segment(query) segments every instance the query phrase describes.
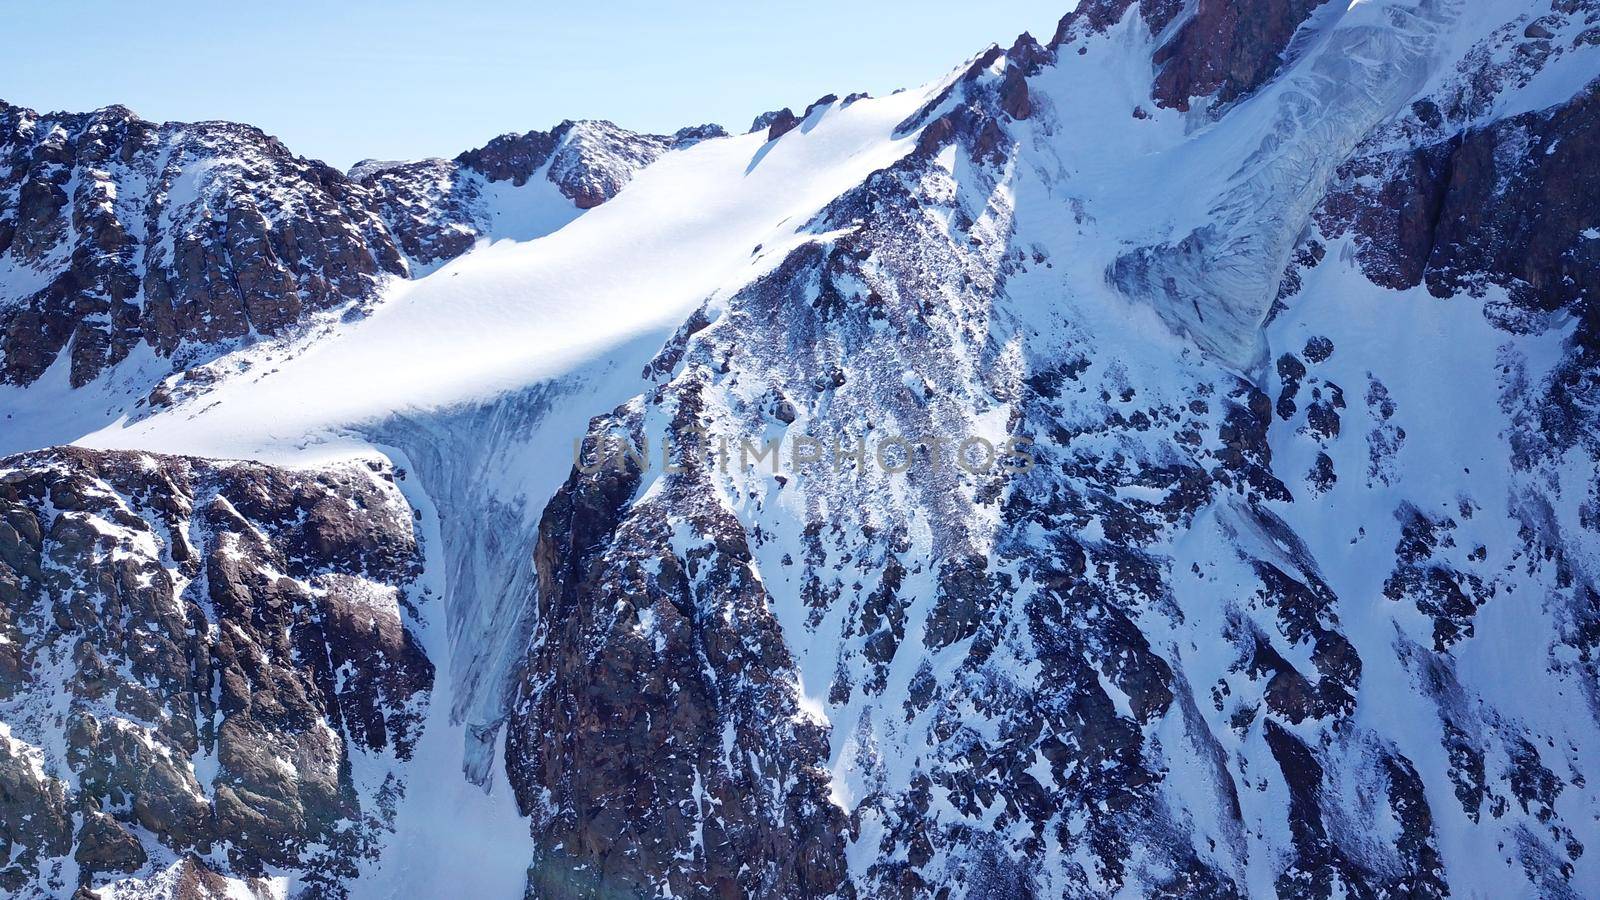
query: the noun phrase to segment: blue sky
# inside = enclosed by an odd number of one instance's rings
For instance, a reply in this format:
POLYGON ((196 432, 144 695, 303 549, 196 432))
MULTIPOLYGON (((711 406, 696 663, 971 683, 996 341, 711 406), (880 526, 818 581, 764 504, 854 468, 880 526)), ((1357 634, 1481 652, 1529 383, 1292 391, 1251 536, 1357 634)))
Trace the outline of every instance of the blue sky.
POLYGON ((1024 29, 1045 40, 1074 0, 817 0, 809 2, 606 2, 304 3, 168 2, 148 5, 77 0, 0 0, 0 99, 41 110, 86 110, 119 102, 154 120, 230 119, 253 123, 283 139, 294 151, 344 167, 363 157, 400 158, 453 155, 500 133, 550 127, 563 118, 608 118, 634 130, 663 131, 710 120, 742 132, 757 113, 784 105, 799 109, 822 94, 864 90, 879 94, 934 78, 992 42, 1006 45, 1024 29))

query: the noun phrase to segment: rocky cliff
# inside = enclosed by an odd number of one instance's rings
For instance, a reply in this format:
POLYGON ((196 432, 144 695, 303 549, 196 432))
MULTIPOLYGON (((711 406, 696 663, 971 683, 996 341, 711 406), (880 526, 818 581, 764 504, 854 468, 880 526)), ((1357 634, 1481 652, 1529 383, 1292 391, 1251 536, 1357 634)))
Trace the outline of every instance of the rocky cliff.
MULTIPOLYGON (((245 329, 150 343, 146 265, 171 266, 178 243, 140 250, 125 316, 35 315, 174 355, 305 320, 305 309, 393 302, 387 322, 341 321, 265 374, 219 368, 218 388, 84 443, 193 448, 259 446, 299 468, 122 450, 42 449, 0 463, 0 821, 6 890, 45 896, 357 895, 463 881, 471 869, 509 865, 525 897, 1583 897, 1599 892, 1600 642, 1600 5, 1590 0, 1369 0, 1365 2, 1092 0, 1066 16, 1048 44, 1023 35, 916 91, 765 114, 748 135, 633 135, 593 121, 502 138, 450 161, 360 165, 347 177, 284 154, 218 165, 206 222, 260 208, 268 245, 337 213, 336 246, 367 261, 303 270, 355 286, 295 312, 237 296, 245 329), (409 842, 395 806, 440 783, 512 793, 516 819, 471 834, 485 849, 465 860, 409 842), (371 388, 379 364, 425 368, 428 403, 371 388), (300 415, 308 387, 364 396, 315 420, 300 415), (569 453, 580 433, 591 448, 617 438, 639 451, 599 465, 569 453), (460 728, 459 755, 418 760, 432 728, 460 728), (408 273, 422 278, 410 294, 383 301, 374 285, 408 273), (419 634, 436 622, 453 659, 423 654, 419 634), (779 449, 749 466, 739 442, 779 449), (702 207, 675 219, 689 186, 702 207)), ((110 110, 66 125, 10 109, 33 162, 0 207, 11 321, 82 282, 74 246, 93 235, 30 183, 85 189, 76 150, 110 110)), ((243 237, 201 253, 200 285, 273 259, 292 281, 303 272, 243 237)), ((25 382, 80 343, 64 337, 53 351, 16 350, 25 382)), ((149 126, 163 147, 193 139, 180 126, 149 126)))
POLYGON ((413 636, 422 597, 412 588, 422 566, 410 510, 393 484, 398 474, 378 462, 297 473, 253 464, 64 449, 8 458, 0 472, 0 722, 1 839, 8 862, 0 877, 10 896, 68 896, 82 884, 113 882, 129 873, 197 883, 181 896, 270 895, 269 879, 287 871, 304 895, 322 895, 355 876, 386 842, 430 695, 435 670, 413 636))
POLYGON ((280 332, 309 312, 372 298, 382 275, 402 273, 404 264, 384 228, 346 177, 326 165, 295 157, 281 143, 252 127, 221 123, 155 125, 118 106, 83 115, 39 115, 28 109, 0 106, 0 256, 8 274, 3 295, 5 379, 22 385, 37 380, 61 356, 73 386, 84 385, 143 345, 166 357, 184 350, 280 332))
POLYGON ((966 896, 1441 896, 1478 891, 1576 897, 1590 890, 1594 675, 1587 635, 1594 601, 1593 385, 1596 204, 1590 201, 1594 81, 1548 108, 1458 100, 1468 88, 1514 95, 1586 41, 1600 10, 1567 4, 1537 19, 1519 13, 1453 57, 1457 9, 1393 4, 1331 22, 1307 4, 1202 4, 1191 10, 1090 3, 1066 19, 1052 47, 1024 41, 981 57, 905 126, 920 135, 911 154, 828 206, 774 271, 699 313, 647 370, 653 385, 591 426, 654 447, 690 422, 730 436, 930 435, 906 475, 802 464, 781 476, 702 464, 642 476, 575 472, 547 509, 538 543, 540 621, 507 749, 538 849, 529 895, 966 896), (1200 96, 1216 100, 1183 123, 1253 147, 1219 193, 1202 195, 1203 231, 1174 255, 1193 278, 1129 278, 1125 254, 1106 278, 1215 355, 1152 348, 1136 310, 1108 311, 1069 253, 1100 254, 1091 237, 1128 213, 1095 197, 1100 149, 1200 96), (1407 337, 1420 362, 1403 364, 1329 311, 1347 290, 1405 310, 1434 296, 1472 307, 1479 320, 1407 337), (1125 123, 1076 138, 1089 56, 1149 45, 1155 76, 1124 108, 1125 123), (987 431, 1033 438, 1036 466, 1024 474, 962 470, 949 439, 987 431), (1237 356, 1215 320, 1244 291, 1254 305, 1237 330, 1257 348, 1237 356), (1329 244, 1352 256, 1369 283, 1336 279, 1329 244), (1461 433, 1451 416, 1507 417, 1505 430, 1461 433), (788 827, 752 857, 767 808, 788 827), (1347 105, 1333 79, 1376 79, 1347 105), (1371 285, 1426 288, 1420 299, 1389 299, 1371 285), (762 711, 764 752, 750 749, 751 710, 762 711), (799 710, 757 693, 786 682, 799 710), (733 624, 747 637, 738 655, 718 648, 733 624), (1537 706, 1506 684, 1544 683, 1537 706), (810 784, 821 766, 831 809, 810 784))

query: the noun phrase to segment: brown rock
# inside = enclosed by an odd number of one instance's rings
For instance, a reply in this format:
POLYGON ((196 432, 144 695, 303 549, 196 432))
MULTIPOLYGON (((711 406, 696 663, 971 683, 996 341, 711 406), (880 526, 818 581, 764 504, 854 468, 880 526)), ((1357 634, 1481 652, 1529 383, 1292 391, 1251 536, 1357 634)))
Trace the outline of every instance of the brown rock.
POLYGON ((78 832, 75 859, 87 872, 131 872, 145 864, 147 855, 138 840, 111 817, 97 810, 89 810, 83 814, 83 823, 78 832))
POLYGON ((1280 66, 1281 55, 1298 27, 1325 0, 1199 0, 1193 14, 1151 58, 1159 69, 1152 90, 1159 106, 1187 110, 1193 97, 1210 96, 1224 104, 1251 92, 1274 74, 1280 66))
POLYGON ((1029 118, 1032 113, 1032 106, 1025 77, 1021 68, 1008 66, 1000 88, 999 100, 1001 109, 1014 119, 1021 120, 1029 118))
POLYGON ((768 126, 767 135, 768 142, 775 140, 792 130, 799 125, 801 119, 795 116, 789 108, 785 107, 776 113, 768 126))
MULTIPOLYGON (((15 859, 73 856, 86 873, 134 871, 155 853, 139 836, 149 833, 170 850, 208 855, 226 841, 230 872, 247 876, 277 865, 330 884, 353 874, 352 860, 380 822, 379 798, 359 797, 349 777, 351 749, 388 750, 404 761, 415 741, 433 670, 410 631, 400 604, 419 564, 410 513, 382 469, 359 465, 313 472, 67 448, 8 458, 0 487, 0 628, 14 650, 0 656, 0 693, 27 703, 35 691, 65 703, 65 762, 74 784, 39 776, 0 740, 0 807, 0 832, 15 859), (64 658, 65 674, 41 678, 32 661, 64 658), (299 851, 313 843, 330 849, 307 862, 299 851), (74 836, 68 808, 84 811, 74 836)), ((37 876, 0 871, 0 887, 18 892, 37 876)))

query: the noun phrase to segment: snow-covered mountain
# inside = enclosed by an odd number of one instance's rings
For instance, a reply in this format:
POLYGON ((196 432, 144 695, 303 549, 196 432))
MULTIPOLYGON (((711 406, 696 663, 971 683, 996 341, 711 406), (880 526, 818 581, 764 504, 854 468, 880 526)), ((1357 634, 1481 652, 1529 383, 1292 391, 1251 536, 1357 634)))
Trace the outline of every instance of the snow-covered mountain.
MULTIPOLYGON (((389 278, 421 275, 487 239, 529 240, 548 234, 611 197, 639 170, 667 151, 724 133, 716 126, 689 127, 670 137, 635 134, 605 122, 564 122, 552 131, 505 135, 451 160, 360 164, 347 175, 290 153, 280 142, 252 127, 220 122, 150 124, 121 106, 84 114, 44 114, 0 103, 0 311, 5 383, 25 386, 47 378, 78 388, 97 381, 119 412, 138 404, 163 376, 195 369, 211 380, 203 365, 242 346, 304 332, 319 311, 358 315, 378 299, 389 278)), ((164 402, 165 388, 148 400, 164 402)))
POLYGON ((449 161, 362 164, 342 175, 243 125, 150 125, 117 107, 75 117, 0 106, 0 277, 6 458, 0 473, 0 888, 19 896, 1585 897, 1600 887, 1600 219, 1600 4, 1590 0, 1083 0, 1050 39, 990 48, 937 81, 878 99, 855 94, 765 115, 739 137, 706 127, 650 137, 592 121, 501 138, 449 161), (580 438, 649 449, 611 466, 573 459, 580 438), (712 452, 661 453, 696 432, 712 452), (750 466, 740 442, 781 449, 750 466))

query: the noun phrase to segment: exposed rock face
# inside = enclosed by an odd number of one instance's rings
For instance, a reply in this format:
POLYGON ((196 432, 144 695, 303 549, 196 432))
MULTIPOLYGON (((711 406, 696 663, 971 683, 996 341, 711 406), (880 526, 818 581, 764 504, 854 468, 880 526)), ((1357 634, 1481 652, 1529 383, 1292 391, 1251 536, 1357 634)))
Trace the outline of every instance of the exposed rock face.
POLYGON ((793 116, 792 110, 787 107, 777 110, 773 110, 762 113, 754 118, 750 127, 746 133, 752 133, 769 129, 778 118, 783 115, 793 116))
POLYGON ((556 132, 531 131, 523 134, 506 134, 495 138, 483 147, 464 152, 455 159, 458 163, 482 174, 490 181, 510 181, 519 186, 525 183, 547 163, 561 141, 562 135, 556 132))
POLYGON ((1154 83, 1153 95, 1158 104, 1187 111, 1193 97, 1212 97, 1222 105, 1253 91, 1278 71, 1281 59, 1297 29, 1325 0, 1199 0, 1192 15, 1185 19, 1172 36, 1156 51, 1152 60, 1159 70, 1154 83))
POLYGON ((689 126, 670 136, 641 134, 621 129, 607 121, 568 121, 563 122, 552 131, 500 136, 482 148, 463 153, 455 159, 458 164, 479 173, 492 182, 510 180, 519 187, 548 166, 547 178, 581 209, 591 208, 614 196, 638 170, 656 160, 662 153, 726 134, 718 125, 689 126))
POLYGON ((757 119, 755 124, 757 128, 763 127, 767 128, 767 138, 769 142, 777 139, 792 130, 800 124, 801 119, 795 116, 789 108, 785 108, 757 119))
MULTIPOLYGON (((1342 169, 1342 184, 1328 198, 1318 220, 1331 235, 1352 232, 1364 270, 1376 282, 1396 289, 1424 284, 1438 297, 1480 291, 1490 283, 1507 289, 1512 303, 1545 313, 1600 294, 1600 241, 1589 235, 1600 226, 1600 175, 1589 162, 1600 149, 1600 83, 1598 79, 1575 99, 1551 109, 1524 113, 1417 147, 1359 156, 1342 169)), ((1406 124, 1418 132, 1441 129, 1440 112, 1431 99, 1418 102, 1406 124)))
POLYGON ((608 469, 589 477, 575 474, 545 510, 536 556, 540 573, 538 622, 524 694, 508 727, 507 764, 523 810, 532 815, 537 855, 530 870, 530 896, 610 897, 655 895, 663 884, 684 895, 818 897, 833 895, 843 883, 843 813, 828 799, 826 730, 798 707, 790 657, 738 520, 700 498, 709 481, 691 477, 648 503, 628 504, 640 476, 608 469), (673 533, 694 535, 689 545, 673 545, 673 533))
POLYGON ((1076 39, 1105 32, 1119 22, 1130 9, 1136 6, 1140 17, 1153 35, 1159 35, 1185 6, 1180 0, 1084 0, 1061 19, 1049 45, 1053 50, 1076 39))
POLYGON ((424 270, 462 254, 483 237, 506 236, 525 239, 539 236, 540 232, 518 231, 496 219, 518 205, 546 210, 544 230, 551 230, 582 211, 609 200, 639 171, 666 152, 726 134, 718 125, 690 126, 670 136, 637 134, 604 121, 565 121, 551 131, 504 135, 448 161, 435 159, 406 163, 357 166, 351 174, 373 192, 375 206, 414 266, 424 270), (556 188, 548 195, 536 189, 544 184, 556 188))
POLYGON ((375 207, 415 271, 446 262, 468 251, 491 228, 489 203, 483 198, 483 185, 454 161, 432 159, 370 167, 357 166, 350 173, 375 193, 375 207))
MULTIPOLYGON (((694 455, 680 472, 627 464, 574 474, 547 509, 538 549, 539 628, 510 730, 506 758, 539 845, 529 896, 692 893, 768 896, 1450 896, 1493 882, 1506 892, 1576 897, 1591 889, 1593 713, 1595 499, 1584 479, 1596 466, 1591 258, 1573 249, 1595 208, 1575 161, 1593 158, 1588 93, 1558 110, 1486 123, 1450 146, 1452 157, 1479 140, 1474 175, 1447 161, 1427 184, 1456 220, 1407 210, 1410 195, 1362 177, 1366 127, 1335 140, 1301 120, 1261 144, 1251 176, 1287 157, 1312 160, 1336 187, 1294 182, 1295 203, 1259 216, 1290 266, 1271 273, 1264 366, 1245 372, 1186 350, 1156 364, 1121 317, 1084 303, 1023 225, 1050 214, 1092 231, 1094 212, 1061 213, 1077 185, 1040 176, 1075 163, 1038 148, 1059 128, 1045 74, 1072 39, 987 53, 898 131, 917 134, 913 152, 840 198, 806 227, 813 237, 758 281, 697 313, 646 369, 651 387, 590 427, 659 448, 665 423, 739 436, 967 435, 995 425, 1034 438, 1032 469, 975 475, 931 462, 899 477, 822 462, 779 478, 694 455), (1581 325, 1556 370, 1541 381, 1500 380, 1496 395, 1462 404, 1522 423, 1508 445, 1482 444, 1492 467, 1518 470, 1510 499, 1467 477, 1443 509, 1410 454, 1432 412, 1402 405, 1376 351, 1310 330, 1305 287, 1344 263, 1326 249, 1341 227, 1391 255, 1422 251, 1409 278, 1465 303, 1477 286, 1505 286, 1531 309, 1572 309, 1581 325), (1520 677, 1548 678, 1573 729, 1503 693, 1493 657, 1535 653, 1520 677), (785 829, 751 855, 752 813, 786 807, 785 829), (1387 243, 1361 222, 1426 222, 1427 236, 1387 243), (718 793, 764 766, 761 790, 718 793), (749 638, 738 655, 721 648, 730 622, 749 638), (1381 511, 1384 518, 1341 519, 1340 504, 1381 511), (823 789, 844 809, 842 835, 833 810, 814 802, 823 789), (842 854, 843 868, 792 863, 842 854), (1531 639, 1505 617, 1537 617, 1531 639), (738 877, 717 866, 724 857, 749 867, 738 877)), ((1240 37, 1256 61, 1227 71, 1189 60, 1186 95, 1233 100, 1270 80, 1296 23, 1240 37)), ((1520 367, 1519 349, 1469 365, 1520 367)), ((1489 306, 1487 315, 1508 339, 1516 322, 1489 306)), ((1375 125, 1393 112, 1362 106, 1375 125)))
POLYGON ((327 165, 294 156, 276 140, 251 127, 222 123, 155 125, 118 106, 82 115, 45 115, 0 103, 0 259, 19 276, 0 285, 0 347, 5 381, 24 385, 38 378, 64 350, 69 353, 71 383, 81 386, 143 344, 168 357, 190 344, 214 345, 255 334, 278 334, 309 312, 369 298, 383 275, 403 272, 402 262, 381 222, 365 208, 359 190, 327 165))
MULTIPOLYGON (((829 107, 839 102, 838 96, 834 94, 827 94, 807 106, 802 113, 796 116, 789 107, 765 113, 755 119, 752 125, 751 131, 766 130, 768 142, 774 141, 798 127, 810 117, 816 109, 829 107)), ((857 94, 846 99, 845 105, 866 95, 857 94)))
POLYGON ((1008 52, 996 46, 978 56, 954 82, 912 117, 900 125, 899 131, 904 134, 921 127, 917 150, 920 155, 929 156, 956 138, 979 156, 992 160, 1003 159, 1003 118, 1022 120, 1030 117, 1035 111, 1026 79, 1053 60, 1053 53, 1024 32, 1008 52), (996 82, 989 71, 997 63, 1003 64, 1003 76, 996 82))
POLYGON ((653 162, 668 150, 691 145, 709 137, 724 136, 718 126, 703 126, 686 128, 671 136, 640 135, 620 129, 608 122, 566 123, 555 132, 562 137, 560 145, 551 158, 549 177, 579 209, 593 208, 613 197, 639 170, 653 162))
MULTIPOLYGON (((453 674, 479 683, 463 719, 487 730, 467 774, 486 784, 501 763, 532 836, 526 897, 1294 897, 1592 896, 1600 892, 1600 483, 1600 241, 1596 86, 1569 77, 1594 62, 1600 6, 1593 0, 1493 4, 1494 23, 1453 2, 1094 2, 1064 18, 1054 41, 990 48, 883 136, 904 152, 817 212, 748 282, 723 284, 643 366, 635 397, 592 410, 582 385, 540 382, 461 410, 407 409, 375 436, 433 470, 455 588, 510 596, 453 674), (477 484, 515 467, 552 410, 648 449, 706 428, 666 469, 658 452, 572 471, 552 498, 477 484), (739 440, 779 441, 775 470, 749 465, 739 440), (901 438, 914 465, 890 472, 883 439, 901 438), (976 468, 963 440, 976 435, 1001 451, 976 468), (1092 55, 1151 45, 1156 59, 1100 61, 1092 55), (1172 181, 1105 186, 1130 169, 1172 181), (798 436, 822 442, 821 457, 798 460, 798 436)), ((412 634, 419 553, 409 511, 382 465, 296 473, 254 465, 57 449, 0 463, 0 888, 56 896, 84 884, 182 896, 265 895, 285 872, 305 896, 339 895, 383 840, 433 678, 412 634)), ((543 191, 565 214, 611 197, 650 159, 713 131, 634 136, 600 122, 505 137, 452 161, 362 165, 340 184, 413 267, 436 265, 494 232, 501 191, 543 191)), ((9 252, 49 256, 50 194, 22 185, 5 211, 9 252)), ((768 139, 826 137, 833 97, 756 119, 768 139)))
POLYGON ((68 895, 76 887, 130 874, 142 879, 246 880, 289 869, 323 895, 336 895, 385 837, 432 685, 433 668, 413 637, 415 609, 409 592, 421 566, 409 510, 393 484, 394 472, 377 463, 298 473, 252 464, 63 449, 12 457, 0 463, 0 719, 0 783, 5 785, 0 831, 8 849, 0 880, 9 895, 68 895))
MULTIPOLYGON (((1436 91, 1412 104, 1405 116, 1374 132, 1342 170, 1315 218, 1324 234, 1349 240, 1362 271, 1373 282, 1398 291, 1423 285, 1432 296, 1485 298, 1485 316, 1508 333, 1539 336, 1575 324, 1539 394, 1513 406, 1528 426, 1512 436, 1512 465, 1533 483, 1560 484, 1564 454, 1577 450, 1596 460, 1600 450, 1592 436, 1600 426, 1594 407, 1600 351, 1600 189, 1592 159, 1600 149, 1600 78, 1591 81, 1572 98, 1549 107, 1495 118, 1501 98, 1531 84, 1542 71, 1588 45, 1583 36, 1600 23, 1600 2, 1565 0, 1525 27, 1509 22, 1473 47, 1436 91)), ((1397 554, 1447 557, 1422 567, 1399 565, 1387 588, 1413 601, 1435 620, 1435 641, 1448 644, 1471 632, 1475 610, 1500 587, 1462 572, 1467 561, 1448 536, 1457 526, 1456 516, 1439 521, 1417 517, 1397 554)), ((1546 500, 1521 509, 1528 533, 1551 535, 1546 500)), ((1591 497, 1579 519, 1585 529, 1600 522, 1591 497)), ((1573 615, 1579 623, 1591 620, 1587 612, 1573 615)))
POLYGON ((1150 95, 1158 105, 1186 112, 1197 99, 1205 98, 1220 109, 1255 91, 1279 72, 1297 34, 1323 6, 1326 0, 1200 0, 1187 6, 1180 0, 1085 0, 1061 20, 1050 46, 1053 50, 1079 39, 1111 30, 1133 7, 1158 45, 1151 59, 1155 72, 1150 95))
MULTIPOLYGON (((763 475, 726 475, 697 457, 647 490, 636 471, 575 475, 548 509, 539 552, 541 626, 507 753, 541 845, 565 848, 551 873, 581 872, 594 895, 721 890, 725 874, 701 860, 734 859, 748 868, 737 890, 753 896, 916 896, 944 889, 967 897, 1110 892, 1134 879, 1124 860, 1159 853, 1167 891, 1213 897, 1233 888, 1228 876, 1188 849, 1190 838, 1162 817, 1148 734, 1164 718, 1199 720, 1174 702, 1182 682, 1133 623, 1162 594, 1162 565, 1145 550, 1218 494, 1281 496, 1282 487, 1261 467, 1270 461, 1260 404, 1242 383, 1195 414, 1177 402, 1078 426, 1112 431, 1142 460, 1165 455, 1151 420, 1208 433, 1192 460, 1140 476, 1166 499, 1157 506, 1112 500, 1121 467, 1044 459, 1027 488, 1009 492, 1001 475, 961 477, 951 460, 902 480, 873 470, 832 475, 826 462, 782 485, 763 475), (848 832, 808 779, 786 774, 822 765, 828 745, 793 708, 806 697, 830 711, 832 741, 850 762, 827 773, 849 804, 848 832), (748 856, 751 802, 790 810, 777 852, 748 856), (744 778, 756 759, 769 770, 760 790, 787 786, 789 800, 746 791, 721 799, 713 786, 744 778), (1102 517, 1106 537, 1089 548, 1069 535, 1073 510, 1102 517), (717 649, 729 624, 747 636, 740 655, 717 649), (640 809, 618 841, 613 809, 640 809), (1205 464, 1233 428, 1236 453, 1205 464), (865 521, 828 519, 826 509, 854 509, 865 521), (788 860, 821 861, 783 881, 788 860), (841 872, 843 841, 864 854, 841 872), (775 619, 792 651, 765 639, 775 619), (1023 536, 1057 534, 1043 549, 1023 536), (931 516, 931 536, 912 517, 931 516)), ((1060 374, 1033 400, 1018 367, 1001 364, 978 334, 998 325, 984 299, 1024 267, 1003 249, 1012 211, 986 181, 960 191, 931 146, 838 200, 809 228, 826 235, 854 222, 849 238, 808 244, 735 299, 716 330, 686 333, 687 352, 651 367, 664 374, 652 393, 596 422, 592 436, 663 420, 737 436, 782 421, 793 435, 828 413, 826 428, 916 435, 977 433, 973 404, 1000 404, 994 419, 1051 428, 1066 420, 1060 374), (883 372, 942 372, 933 392, 908 394, 883 372), (738 373, 762 372, 759 386, 741 387, 738 373), (971 207, 957 197, 994 197, 996 205, 971 207), (781 417, 769 397, 788 398, 781 417)), ((1335 628, 1317 622, 1331 599, 1323 593, 1271 626, 1327 645, 1321 690, 1345 701, 1319 717, 1345 717, 1361 665, 1335 628)), ((981 179, 994 179, 1015 147, 985 142, 991 128, 944 130, 981 179)), ((1292 597, 1312 591, 1281 572, 1272 588, 1292 597)), ((999 115, 979 98, 960 121, 999 115)), ((999 102, 993 87, 970 95, 999 102)))

